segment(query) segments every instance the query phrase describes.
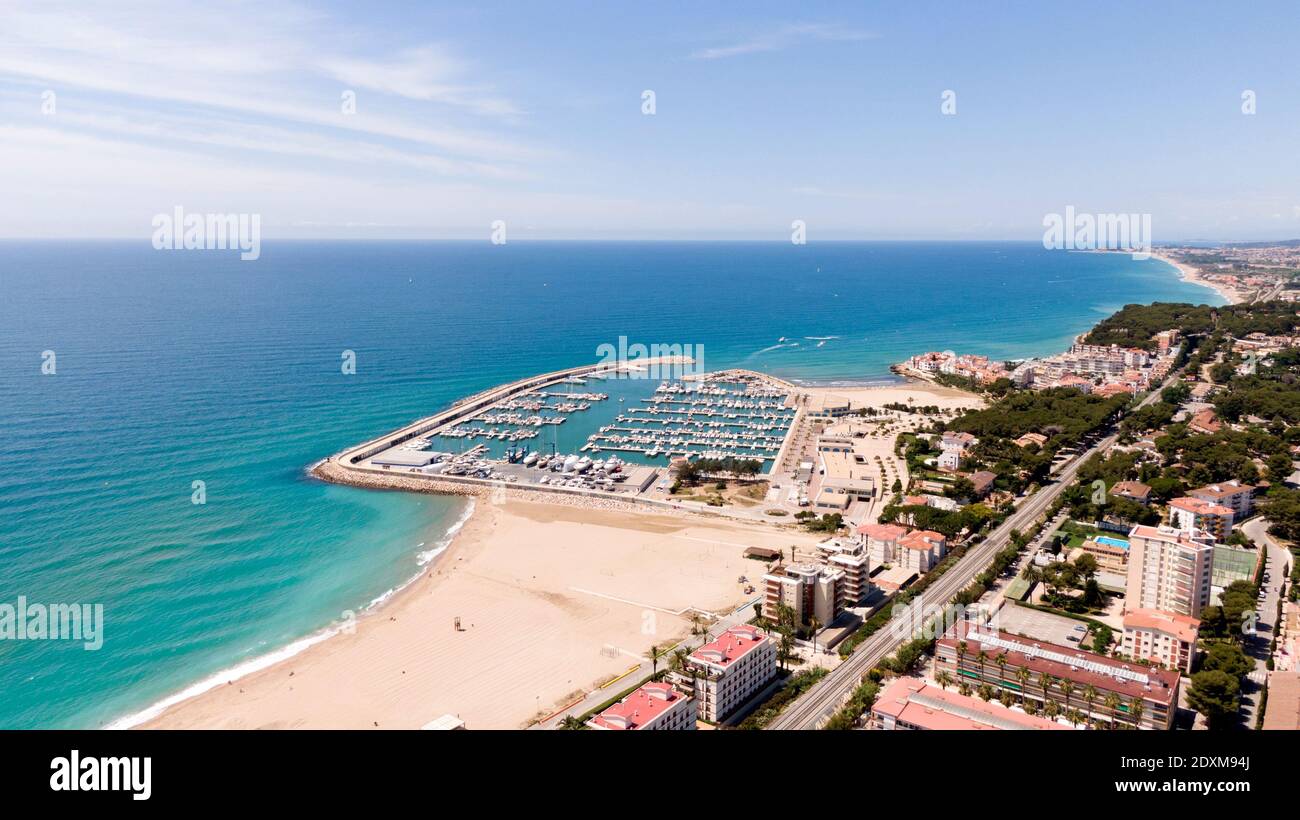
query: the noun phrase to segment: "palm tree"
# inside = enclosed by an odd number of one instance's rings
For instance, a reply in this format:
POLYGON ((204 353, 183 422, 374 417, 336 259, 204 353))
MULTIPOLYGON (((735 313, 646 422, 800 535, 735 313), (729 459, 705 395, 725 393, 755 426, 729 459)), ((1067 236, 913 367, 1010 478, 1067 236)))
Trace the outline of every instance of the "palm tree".
POLYGON ((1087 705, 1087 719, 1091 725, 1093 718, 1093 707, 1095 702, 1099 696, 1099 693, 1095 686, 1088 684, 1084 690, 1084 699, 1087 705))
POLYGON ((1140 728, 1142 718, 1144 714, 1144 706, 1142 701, 1139 697, 1134 697, 1130 700, 1129 707, 1129 711, 1134 723, 1134 728, 1140 728))
POLYGON ((1000 692, 999 699, 1000 703, 1005 707, 1008 708, 1013 704, 1014 700, 1013 696, 1009 691, 1004 689, 1000 692))
POLYGON ((1115 729, 1118 725, 1118 708, 1121 703, 1121 699, 1117 694, 1110 692, 1104 697, 1104 704, 1111 715, 1110 728, 1115 729))
POLYGON ((980 675, 980 679, 983 680, 984 676, 984 669, 985 663, 988 659, 987 653, 982 649, 976 654, 980 675))
POLYGON ((687 659, 689 656, 689 651, 683 647, 678 647, 669 657, 669 670, 680 673, 685 669, 687 659))
POLYGON ((572 715, 564 717, 559 727, 564 730, 577 730, 584 729, 585 725, 581 719, 572 715))
POLYGON ((936 681, 945 692, 947 687, 953 683, 953 677, 946 671, 941 671, 936 676, 936 681))
POLYGON ((778 643, 778 656, 782 663, 782 669, 788 669, 788 661, 795 643, 792 630, 788 627, 784 627, 779 631, 780 637, 778 643))
POLYGON ((1028 668, 1022 666, 1016 671, 1016 676, 1020 684, 1020 700, 1022 708, 1026 705, 1026 692, 1028 683, 1032 675, 1028 668))
POLYGON ((979 697, 986 702, 990 701, 993 696, 993 689, 988 683, 983 683, 979 686, 978 693, 979 697))
POLYGON ((971 688, 969 684, 963 679, 958 685, 958 692, 964 696, 970 696, 971 692, 971 688))
POLYGON ((1005 680, 1006 676, 1006 668, 1008 663, 1007 658, 1007 653, 1005 650, 994 659, 999 668, 1000 680, 1005 680))
POLYGON ((1056 701, 1051 701, 1046 704, 1044 711, 1048 718, 1054 720, 1059 716, 1061 710, 1059 705, 1056 701))
POLYGON ((1053 676, 1045 672, 1041 672, 1038 677, 1038 682, 1043 692, 1043 700, 1045 705, 1049 702, 1048 691, 1054 682, 1053 676))
POLYGON ((817 651, 817 637, 818 631, 822 628, 822 624, 816 616, 810 618, 809 627, 813 644, 813 654, 815 655, 817 651))
POLYGON ((1084 721, 1085 719, 1084 715, 1076 709, 1070 709, 1067 716, 1072 726, 1077 727, 1079 723, 1084 721))
POLYGON ((1075 688, 1074 684, 1068 680, 1063 680, 1060 687, 1064 695, 1065 701, 1064 706, 1067 711, 1070 709, 1070 697, 1075 688))
POLYGON ((659 654, 657 645, 651 645, 649 652, 650 658, 652 661, 652 676, 657 676, 657 667, 659 654))

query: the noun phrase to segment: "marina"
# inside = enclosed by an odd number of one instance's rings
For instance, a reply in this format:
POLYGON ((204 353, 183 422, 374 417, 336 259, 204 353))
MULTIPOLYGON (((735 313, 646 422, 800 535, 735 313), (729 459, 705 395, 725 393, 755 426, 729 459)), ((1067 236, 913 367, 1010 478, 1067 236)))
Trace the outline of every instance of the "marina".
POLYGON ((394 471, 423 476, 630 495, 643 493, 660 478, 660 469, 678 458, 758 462, 760 473, 774 469, 798 413, 794 387, 752 371, 728 371, 676 379, 647 379, 644 367, 597 365, 547 374, 489 390, 455 403, 451 409, 335 458, 355 469, 394 471), (590 379, 601 379, 603 390, 595 393, 584 387, 590 379))

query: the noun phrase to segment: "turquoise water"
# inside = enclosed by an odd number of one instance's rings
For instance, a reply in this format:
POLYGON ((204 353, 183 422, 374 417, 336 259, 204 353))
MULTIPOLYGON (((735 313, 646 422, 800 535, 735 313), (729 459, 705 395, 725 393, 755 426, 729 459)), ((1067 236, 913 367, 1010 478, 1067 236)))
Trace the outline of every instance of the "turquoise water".
POLYGON ((1119 539, 1107 536, 1096 536, 1093 540, 1100 543, 1122 548, 1127 550, 1130 544, 1127 540, 1119 539))
POLYGON ((104 647, 91 652, 72 642, 0 640, 0 727, 95 727, 130 714, 207 677, 311 635, 408 580, 464 509, 456 500, 329 487, 304 477, 305 466, 348 445, 434 411, 459 396, 528 374, 597 360, 599 344, 703 344, 706 367, 747 366, 792 378, 832 383, 888 380, 888 364, 924 350, 948 348, 1006 358, 1050 352, 1124 303, 1171 300, 1219 303, 1214 292, 1181 282, 1167 264, 1119 255, 1050 252, 1033 243, 521 243, 266 243, 257 263, 222 252, 158 252, 142 242, 0 242, 0 600, 104 605, 104 647), (41 375, 42 352, 54 351, 57 373, 41 375), (356 375, 340 372, 345 350, 356 352, 356 375), (194 481, 206 482, 206 504, 191 504, 194 481))

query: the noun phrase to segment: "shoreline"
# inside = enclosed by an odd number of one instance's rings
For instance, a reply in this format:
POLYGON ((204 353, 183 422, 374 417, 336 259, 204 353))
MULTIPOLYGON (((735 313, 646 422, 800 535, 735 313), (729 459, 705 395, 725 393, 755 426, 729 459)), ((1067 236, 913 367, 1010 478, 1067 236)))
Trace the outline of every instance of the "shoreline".
POLYGON ((1151 251, 1151 257, 1170 265, 1178 271, 1181 280, 1216 291, 1228 304, 1240 304, 1247 301, 1246 295, 1231 287, 1205 278, 1202 270, 1158 251, 1151 251))
MULTIPOLYGON (((208 703, 229 698, 228 690, 236 689, 240 694, 293 668, 336 653, 344 642, 352 646, 390 620, 374 616, 385 615, 400 622, 406 620, 412 608, 450 577, 458 564, 481 553, 499 522, 502 508, 523 505, 545 511, 545 518, 560 520, 582 516, 610 517, 631 533, 646 526, 758 532, 777 541, 820 539, 779 522, 753 522, 684 507, 529 490, 512 486, 501 491, 493 486, 409 479, 396 475, 341 475, 345 468, 326 458, 307 469, 314 478, 367 489, 465 496, 470 509, 442 533, 439 540, 446 540, 409 580, 377 597, 358 615, 353 631, 334 623, 279 648, 210 675, 135 712, 110 722, 107 728, 160 728, 218 725, 223 719, 215 714, 191 723, 193 713, 208 703)), ((924 395, 943 403, 981 402, 974 394, 922 381, 898 379, 894 384, 840 388, 828 386, 803 388, 811 392, 848 393, 859 399, 870 395, 880 403, 901 399, 906 394, 924 395)), ((575 689, 586 690, 601 683, 599 677, 581 682, 575 689)), ((750 574, 760 568, 749 559, 750 574)))
POLYGON ((513 500, 479 505, 445 551, 410 583, 357 620, 354 631, 337 630, 285 658, 276 659, 228 680, 221 676, 204 691, 156 708, 137 728, 418 728, 442 714, 458 714, 474 728, 521 728, 581 693, 594 691, 639 663, 651 643, 666 646, 690 634, 690 610, 725 612, 746 601, 733 582, 735 572, 757 573, 761 565, 740 555, 743 543, 812 544, 820 537, 772 526, 587 508, 513 500), (515 552, 524 534, 535 537, 526 554, 515 552), (570 565, 555 561, 576 550, 583 560, 570 565), (648 612, 658 624, 653 634, 643 632, 648 612), (452 614, 465 625, 450 630, 452 614))

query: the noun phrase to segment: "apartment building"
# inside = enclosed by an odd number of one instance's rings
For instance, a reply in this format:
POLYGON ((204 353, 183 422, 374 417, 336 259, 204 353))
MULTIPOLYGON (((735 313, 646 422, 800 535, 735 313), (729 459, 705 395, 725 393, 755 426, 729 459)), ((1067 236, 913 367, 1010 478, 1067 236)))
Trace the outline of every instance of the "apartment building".
POLYGON ((1160 610, 1195 617, 1210 603, 1211 579, 1214 556, 1214 537, 1202 531, 1185 531, 1166 526, 1137 526, 1130 531, 1126 594, 1126 609, 1160 610))
POLYGON ((802 628, 809 628, 814 618, 823 626, 831 624, 848 605, 848 584, 845 572, 833 565, 820 565, 813 563, 780 564, 764 576, 765 595, 763 609, 764 617, 773 622, 780 621, 780 606, 788 607, 793 611, 796 624, 802 628))
POLYGON ((996 691, 1006 689, 1016 696, 1034 700, 1041 706, 1055 702, 1063 715, 1074 709, 1095 720, 1145 729, 1170 729, 1178 705, 1179 672, 1140 665, 1068 647, 1033 640, 959 620, 936 643, 935 670, 975 686, 988 683, 996 691))
POLYGON ((946 554, 946 537, 936 531, 916 530, 907 533, 898 539, 898 556, 897 563, 902 567, 924 573, 934 567, 946 554))
POLYGON ((1245 484, 1234 480, 1227 482, 1209 485, 1189 492, 1190 496, 1232 509, 1236 518, 1240 520, 1249 516, 1253 508, 1253 494, 1256 488, 1252 485, 1245 484))
POLYGON ((1132 609, 1123 615, 1123 627, 1122 652, 1130 659, 1149 662, 1190 674, 1195 659, 1200 620, 1190 616, 1156 610, 1132 609))
POLYGON ((843 572, 844 576, 842 587, 842 608, 858 606, 865 602, 871 591, 870 570, 870 560, 867 549, 861 542, 835 538, 818 544, 818 550, 827 566, 843 572))
POLYGON ((872 563, 878 566, 886 564, 892 564, 897 560, 898 540, 908 532, 907 528, 891 524, 866 524, 859 527, 857 531, 872 563))
POLYGON ((638 688, 621 701, 606 709, 588 721, 586 725, 590 728, 600 730, 696 730, 697 708, 695 697, 669 683, 651 682, 638 688))
POLYGON ((1226 540, 1231 530, 1235 514, 1232 508, 1199 498, 1190 496, 1172 499, 1169 504, 1169 524, 1184 531, 1201 530, 1208 532, 1219 541, 1226 540))
POLYGON ((679 683, 693 688, 700 718, 715 723, 728 716, 768 684, 777 673, 776 646, 765 632, 751 625, 731 627, 715 640, 700 647, 687 657, 687 670, 674 676, 679 683))

